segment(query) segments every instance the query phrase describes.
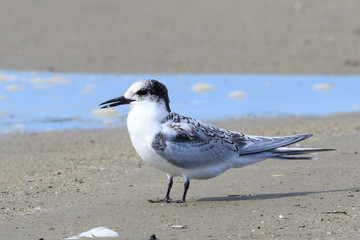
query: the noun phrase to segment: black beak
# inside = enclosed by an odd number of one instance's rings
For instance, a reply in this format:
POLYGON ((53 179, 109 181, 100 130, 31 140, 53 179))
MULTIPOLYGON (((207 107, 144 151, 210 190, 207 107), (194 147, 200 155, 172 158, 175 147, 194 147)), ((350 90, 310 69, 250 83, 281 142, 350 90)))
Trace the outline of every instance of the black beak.
POLYGON ((107 101, 100 104, 101 108, 105 108, 114 107, 119 105, 128 104, 133 101, 135 100, 128 99, 123 96, 120 97, 116 98, 115 98, 107 101))

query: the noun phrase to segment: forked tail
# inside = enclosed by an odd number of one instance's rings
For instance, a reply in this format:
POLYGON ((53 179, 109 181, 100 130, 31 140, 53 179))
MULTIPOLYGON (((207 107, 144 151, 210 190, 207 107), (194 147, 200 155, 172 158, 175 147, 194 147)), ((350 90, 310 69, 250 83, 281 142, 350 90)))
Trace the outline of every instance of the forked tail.
POLYGON ((313 160, 317 159, 317 158, 306 156, 295 156, 293 155, 308 154, 313 154, 318 152, 329 151, 336 151, 336 149, 313 148, 294 148, 281 147, 270 151, 270 153, 274 154, 270 157, 278 159, 295 160, 313 160))

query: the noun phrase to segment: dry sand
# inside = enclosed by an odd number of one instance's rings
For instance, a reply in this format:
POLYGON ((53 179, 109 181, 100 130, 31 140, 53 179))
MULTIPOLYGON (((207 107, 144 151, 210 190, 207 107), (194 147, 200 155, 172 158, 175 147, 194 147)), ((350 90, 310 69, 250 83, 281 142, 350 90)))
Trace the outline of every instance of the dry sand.
POLYGON ((360 2, 356 0, 348 0, 344 2, 337 0, 318 1, 308 0, 229 0, 225 2, 212 0, 183 1, 179 0, 172 1, 162 0, 148 1, 134 0, 130 1, 118 0, 65 0, 57 1, 35 0, 0 0, 0 69, 31 70, 49 70, 71 72, 144 73, 267 73, 338 74, 360 74, 360 2))
MULTIPOLYGON (((268 239, 272 238, 285 239, 360 239, 360 192, 360 170, 359 155, 360 129, 359 114, 348 114, 323 117, 301 117, 235 120, 215 123, 220 126, 248 133, 266 135, 282 135, 309 132, 314 132, 315 136, 301 143, 302 147, 320 147, 337 148, 338 151, 318 154, 319 160, 313 161, 299 161, 269 160, 240 169, 230 170, 216 178, 205 181, 193 180, 188 195, 187 203, 181 204, 152 204, 145 201, 150 198, 163 197, 166 189, 166 175, 142 162, 131 146, 126 129, 104 130, 79 130, 48 133, 35 133, 0 136, 1 146, 1 202, 0 239, 59 239, 63 237, 76 235, 95 227, 107 226, 119 233, 122 239, 148 239, 153 233, 160 239, 268 239), (173 228, 172 225, 182 225, 181 229, 173 228)), ((182 179, 175 182, 172 194, 173 198, 180 198, 183 190, 182 179)))
MULTIPOLYGON (((119 233, 122 239, 147 239, 153 234, 162 239, 360 239, 359 202, 360 173, 359 154, 360 132, 359 113, 322 117, 304 117, 234 120, 216 123, 220 126, 252 134, 267 135, 281 135, 309 132, 317 134, 300 145, 305 146, 337 148, 336 152, 320 153, 318 161, 289 161, 269 160, 241 169, 230 170, 218 177, 207 181, 193 181, 185 204, 149 204, 146 199, 164 196, 166 188, 166 175, 142 162, 133 150, 126 129, 106 130, 80 130, 9 135, 0 135, 0 239, 58 239, 79 234, 92 228, 106 225, 119 233), (172 228, 178 224, 185 228, 172 228)), ((174 1, 63 0, 59 1, 0 0, 0 69, 29 70, 49 70, 71 72, 158 73, 241 73, 360 74, 360 20, 359 15, 360 5, 358 0, 340 1, 291 1, 287 0, 269 1, 201 1, 192 2, 174 1)), ((175 182, 172 197, 180 198, 183 188, 181 180, 175 182)))

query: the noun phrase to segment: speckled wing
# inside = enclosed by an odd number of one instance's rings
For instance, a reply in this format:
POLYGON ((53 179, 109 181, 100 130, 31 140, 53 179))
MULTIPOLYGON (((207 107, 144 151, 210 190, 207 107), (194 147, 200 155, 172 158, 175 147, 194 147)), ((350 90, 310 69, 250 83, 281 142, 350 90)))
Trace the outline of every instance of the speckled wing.
POLYGON ((153 149, 162 157, 172 164, 185 169, 200 168, 219 164, 225 161, 231 161, 242 155, 249 155, 275 149, 279 147, 285 146, 301 140, 312 135, 301 135, 282 137, 270 137, 248 136, 240 133, 218 128, 212 125, 194 119, 171 113, 168 118, 163 121, 163 130, 157 134, 152 144, 153 149))
POLYGON ((242 135, 238 134, 233 134, 229 131, 224 131, 211 125, 193 119, 172 114, 172 118, 166 121, 162 124, 163 130, 157 134, 152 144, 153 149, 162 157, 172 164, 179 167, 188 169, 195 168, 200 168, 217 164, 222 161, 226 161, 238 156, 239 147, 234 143, 234 139, 237 139, 239 143, 243 140, 245 145, 248 140, 242 135))

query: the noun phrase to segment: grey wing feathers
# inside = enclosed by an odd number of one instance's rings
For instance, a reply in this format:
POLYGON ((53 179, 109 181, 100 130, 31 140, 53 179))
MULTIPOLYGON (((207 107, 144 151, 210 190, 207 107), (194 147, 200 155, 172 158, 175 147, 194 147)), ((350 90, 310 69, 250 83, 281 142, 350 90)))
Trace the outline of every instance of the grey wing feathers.
POLYGON ((286 146, 305 139, 313 135, 308 134, 280 137, 266 137, 246 135, 240 133, 218 128, 209 124, 190 118, 184 117, 175 113, 171 113, 168 118, 164 119, 163 124, 163 130, 157 134, 152 144, 153 149, 163 158, 174 165, 183 168, 201 168, 206 166, 215 165, 221 162, 230 161, 240 156, 254 154, 269 151, 286 146))
POLYGON ((239 152, 240 155, 245 155, 263 152, 286 146, 303 140, 312 136, 312 134, 303 134, 299 135, 288 136, 278 137, 269 137, 253 136, 247 135, 250 139, 250 141, 247 146, 243 147, 239 152))
POLYGON ((206 123, 172 113, 172 118, 164 121, 163 126, 163 130, 157 134, 152 144, 152 147, 159 155, 172 164, 182 168, 200 168, 205 166, 214 165, 222 161, 228 160, 238 156, 239 147, 232 141, 232 137, 240 141, 242 135, 238 133, 234 134, 229 131, 220 129, 206 123))

